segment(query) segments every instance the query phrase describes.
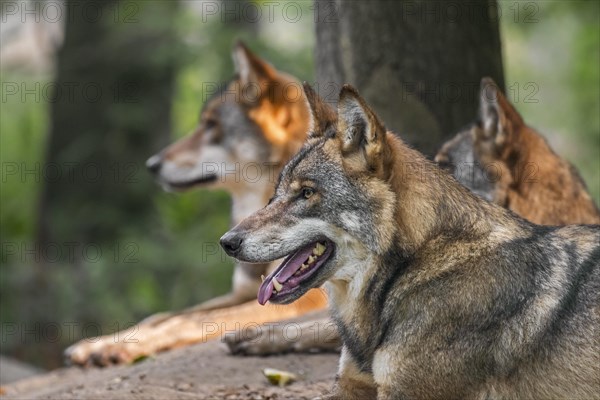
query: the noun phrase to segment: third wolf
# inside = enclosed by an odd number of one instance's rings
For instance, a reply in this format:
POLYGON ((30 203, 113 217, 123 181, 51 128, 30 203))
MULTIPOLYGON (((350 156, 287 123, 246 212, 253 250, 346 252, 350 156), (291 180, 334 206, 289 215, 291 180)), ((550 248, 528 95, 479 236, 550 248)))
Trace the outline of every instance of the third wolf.
POLYGON ((578 223, 600 223, 600 213, 575 167, 555 153, 544 138, 537 131, 526 124, 521 116, 490 78, 484 78, 481 83, 479 119, 442 146, 436 157, 437 162, 451 170, 458 181, 483 198, 510 209, 525 218, 535 223, 547 225, 560 225, 578 223))

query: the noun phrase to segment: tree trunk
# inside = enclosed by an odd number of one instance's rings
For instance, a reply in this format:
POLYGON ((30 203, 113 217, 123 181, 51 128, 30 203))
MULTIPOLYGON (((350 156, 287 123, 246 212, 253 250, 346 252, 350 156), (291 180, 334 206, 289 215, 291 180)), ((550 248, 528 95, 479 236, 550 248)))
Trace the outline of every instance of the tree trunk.
POLYGON ((444 140, 452 136, 459 128, 473 120, 477 112, 479 82, 483 76, 491 76, 502 89, 504 85, 497 6, 495 0, 478 2, 468 1, 393 1, 385 0, 367 1, 317 0, 315 4, 317 79, 320 93, 329 101, 335 101, 340 86, 345 83, 353 84, 374 108, 388 128, 400 134, 409 143, 429 156, 433 155, 444 140))
MULTIPOLYGON (((40 199, 36 248, 40 256, 36 259, 30 283, 22 297, 20 318, 44 329, 47 323, 61 323, 65 318, 73 318, 80 324, 96 322, 89 313, 90 273, 90 259, 111 264, 113 257, 108 254, 118 246, 123 227, 147 224, 154 208, 152 192, 159 189, 145 170, 145 159, 169 141, 171 103, 175 72, 174 55, 175 46, 173 25, 177 2, 163 1, 136 2, 111 0, 95 1, 66 0, 65 41, 58 54, 55 80, 45 95, 50 101, 50 120, 45 164, 41 166, 42 188, 40 199), (57 298, 69 301, 68 317, 57 298), (68 282, 60 281, 66 275, 68 282), (68 287, 77 289, 69 292, 68 287)), ((61 336, 62 342, 51 341, 40 347, 21 346, 21 351, 41 353, 48 364, 60 359, 60 346, 75 339, 73 334, 61 336)))
POLYGON ((65 6, 67 11, 64 47, 59 52, 47 153, 46 173, 40 209, 39 243, 43 246, 49 243, 95 243, 113 240, 121 226, 143 220, 152 208, 151 193, 158 189, 144 167, 145 159, 169 140, 171 99, 174 82, 174 18, 177 2, 163 1, 146 2, 90 1, 68 0, 65 6))

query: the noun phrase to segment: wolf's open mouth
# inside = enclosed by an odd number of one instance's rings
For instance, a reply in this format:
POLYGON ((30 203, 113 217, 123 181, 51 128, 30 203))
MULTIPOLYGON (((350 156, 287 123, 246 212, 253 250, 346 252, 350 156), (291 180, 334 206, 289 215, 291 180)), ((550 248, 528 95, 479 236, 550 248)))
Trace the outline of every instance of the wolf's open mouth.
POLYGON ((296 251, 287 257, 278 268, 265 278, 259 289, 258 296, 258 302, 263 306, 269 299, 280 299, 299 288, 301 283, 313 276, 318 269, 328 260, 332 253, 335 245, 330 241, 326 240, 322 240, 310 244, 296 251))

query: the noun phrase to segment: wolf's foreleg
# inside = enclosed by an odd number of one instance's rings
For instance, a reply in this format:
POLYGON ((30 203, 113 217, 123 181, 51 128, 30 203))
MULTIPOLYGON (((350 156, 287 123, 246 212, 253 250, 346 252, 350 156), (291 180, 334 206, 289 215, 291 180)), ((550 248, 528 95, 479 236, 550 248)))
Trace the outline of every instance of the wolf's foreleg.
POLYGON ((322 400, 374 400, 378 399, 377 391, 377 387, 371 375, 361 371, 360 370, 346 348, 343 347, 340 359, 337 379, 331 394, 322 397, 322 400))

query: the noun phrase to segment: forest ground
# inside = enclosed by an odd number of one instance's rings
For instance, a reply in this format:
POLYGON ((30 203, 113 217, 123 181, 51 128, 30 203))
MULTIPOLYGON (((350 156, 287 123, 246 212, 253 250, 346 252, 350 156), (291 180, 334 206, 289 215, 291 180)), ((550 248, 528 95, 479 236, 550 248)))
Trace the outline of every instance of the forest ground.
POLYGON ((134 364, 107 368, 66 368, 24 379, 2 387, 2 399, 126 399, 196 399, 255 400, 310 399, 328 392, 333 385, 339 354, 292 354, 269 357, 237 357, 228 355, 223 345, 215 341, 203 343, 163 353, 134 364), (299 377, 298 381, 281 388, 270 384, 261 372, 265 368, 274 368, 294 373, 299 377))

